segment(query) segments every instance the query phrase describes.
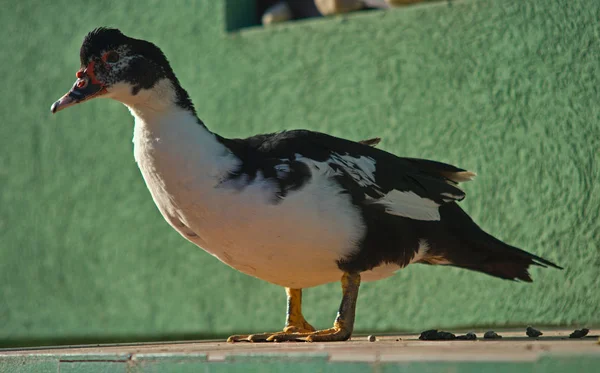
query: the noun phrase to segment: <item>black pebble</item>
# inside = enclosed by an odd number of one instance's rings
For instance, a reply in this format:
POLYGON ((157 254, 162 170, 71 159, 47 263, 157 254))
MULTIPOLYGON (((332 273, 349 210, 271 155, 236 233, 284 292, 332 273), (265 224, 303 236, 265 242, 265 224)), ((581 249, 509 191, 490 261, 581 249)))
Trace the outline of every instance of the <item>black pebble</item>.
POLYGON ((475 340, 477 339, 477 335, 474 333, 470 332, 463 335, 456 336, 456 339, 461 340, 475 340))
POLYGON ((581 328, 583 329, 576 330, 568 336, 570 337, 568 338, 582 338, 586 336, 589 332, 589 329, 585 328, 581 328))
POLYGON ((526 335, 531 338, 535 338, 540 336, 544 334, 540 331, 530 326, 526 328, 526 335))
POLYGON ((487 331, 484 335, 483 339, 498 339, 502 338, 502 336, 493 331, 487 331))
POLYGON ((456 339, 456 337, 453 333, 435 330, 436 329, 431 329, 433 330, 427 330, 421 333, 420 337, 418 338, 421 340, 452 340, 456 339))

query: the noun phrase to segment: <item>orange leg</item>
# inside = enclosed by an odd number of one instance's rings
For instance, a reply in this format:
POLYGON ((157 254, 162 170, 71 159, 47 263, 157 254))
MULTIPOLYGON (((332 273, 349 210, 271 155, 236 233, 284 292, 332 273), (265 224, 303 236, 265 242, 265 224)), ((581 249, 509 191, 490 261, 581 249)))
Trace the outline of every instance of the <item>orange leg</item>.
POLYGON ((288 309, 285 328, 282 332, 266 333, 247 335, 236 335, 229 337, 228 342, 248 341, 249 342, 271 342, 294 341, 320 342, 331 341, 344 341, 350 338, 354 326, 356 303, 361 279, 359 273, 344 273, 341 280, 343 295, 340 307, 332 328, 317 331, 303 318, 301 310, 301 289, 286 289, 288 300, 288 309))
POLYGON ((298 289, 286 288, 287 300, 287 313, 285 326, 282 331, 269 333, 265 333, 245 335, 233 335, 228 338, 228 342, 239 342, 243 341, 252 342, 264 342, 271 341, 269 338, 292 333, 310 333, 315 331, 315 328, 306 321, 302 313, 301 307, 302 299, 302 289, 298 289))
POLYGON ((270 336, 266 341, 274 341, 278 342, 285 341, 327 342, 328 341, 344 341, 349 339, 353 331, 355 316, 356 303, 361 279, 359 273, 344 273, 341 281, 343 294, 342 301, 336 318, 333 327, 328 329, 310 332, 304 332, 286 333, 270 336))

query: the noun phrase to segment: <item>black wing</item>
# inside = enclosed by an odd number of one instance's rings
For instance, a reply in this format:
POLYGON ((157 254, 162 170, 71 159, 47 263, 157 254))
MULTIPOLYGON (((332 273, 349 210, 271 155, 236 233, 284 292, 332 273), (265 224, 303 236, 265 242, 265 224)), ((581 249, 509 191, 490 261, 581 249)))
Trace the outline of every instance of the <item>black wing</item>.
POLYGON ((317 132, 302 130, 259 135, 244 139, 220 139, 232 152, 242 160, 241 167, 229 176, 235 178, 245 175, 248 181, 252 181, 259 171, 266 178, 275 178, 280 186, 279 196, 282 197, 290 191, 298 189, 311 178, 311 172, 301 158, 307 158, 319 162, 325 162, 336 171, 336 179, 352 196, 355 202, 363 201, 368 198, 375 199, 380 198, 395 190, 402 192, 412 192, 421 197, 429 199, 440 205, 464 199, 465 194, 456 183, 470 180, 475 174, 448 164, 427 160, 411 158, 402 158, 368 145, 372 142, 361 143, 343 139, 317 132), (365 159, 372 161, 374 167, 368 169, 361 169, 360 161, 365 159), (286 171, 285 175, 279 171, 283 165, 286 171))

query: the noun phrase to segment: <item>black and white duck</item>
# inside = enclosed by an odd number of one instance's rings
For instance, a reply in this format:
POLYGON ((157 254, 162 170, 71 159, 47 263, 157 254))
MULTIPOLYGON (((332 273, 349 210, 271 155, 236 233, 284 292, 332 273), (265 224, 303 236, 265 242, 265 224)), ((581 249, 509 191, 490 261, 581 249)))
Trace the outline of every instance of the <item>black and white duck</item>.
POLYGON ((454 166, 430 160, 403 158, 375 148, 378 139, 356 142, 312 131, 298 130, 259 135, 243 139, 228 139, 210 131, 198 117, 189 95, 181 86, 164 54, 151 42, 127 37, 117 29, 99 28, 86 35, 80 50, 81 68, 76 72, 77 79, 70 91, 52 105, 52 113, 97 97, 112 98, 126 105, 135 119, 133 140, 135 159, 156 205, 168 223, 185 238, 239 271, 286 288, 288 311, 284 330, 279 332, 231 336, 228 341, 346 341, 352 334, 360 282, 383 279, 412 263, 456 266, 511 280, 531 281, 529 265, 560 267, 547 260, 504 243, 483 231, 457 204, 466 196, 457 184, 473 179, 474 173, 454 166), (301 310, 302 289, 341 280, 342 300, 333 328, 317 331, 304 319, 301 310))

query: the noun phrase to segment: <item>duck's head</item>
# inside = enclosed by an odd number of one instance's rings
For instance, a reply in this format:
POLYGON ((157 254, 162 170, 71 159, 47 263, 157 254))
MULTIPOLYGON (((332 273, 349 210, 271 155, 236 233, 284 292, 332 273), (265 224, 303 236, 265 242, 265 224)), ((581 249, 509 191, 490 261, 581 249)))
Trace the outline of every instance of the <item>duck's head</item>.
POLYGON ((89 33, 84 39, 80 51, 81 68, 76 72, 77 79, 70 91, 52 105, 51 112, 55 113, 66 108, 97 97, 106 97, 116 99, 131 107, 138 105, 167 105, 174 104, 195 113, 193 106, 186 92, 181 87, 171 68, 167 59, 160 49, 155 45, 147 41, 131 38, 121 33, 118 29, 104 28, 97 28, 89 33))

